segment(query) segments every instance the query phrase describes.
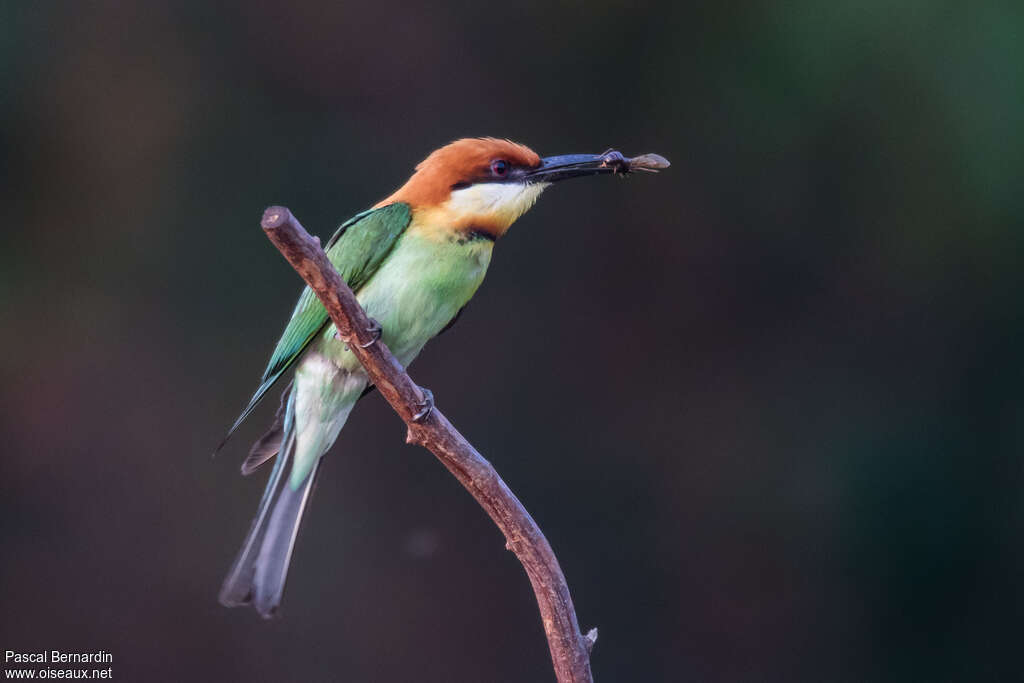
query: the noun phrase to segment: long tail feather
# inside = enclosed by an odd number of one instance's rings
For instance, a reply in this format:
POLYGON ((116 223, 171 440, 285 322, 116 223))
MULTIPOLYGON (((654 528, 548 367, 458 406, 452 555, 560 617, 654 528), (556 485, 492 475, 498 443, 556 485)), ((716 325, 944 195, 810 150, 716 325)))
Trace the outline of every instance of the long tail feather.
POLYGON ((320 461, 298 489, 293 489, 286 481, 282 487, 281 494, 270 516, 258 556, 255 560, 253 582, 253 604, 258 613, 265 617, 273 616, 281 600, 295 542, 303 514, 311 494, 320 461))
POLYGON ((292 551, 304 510, 308 502, 316 474, 317 466, 297 489, 293 489, 288 482, 295 448, 294 396, 290 396, 287 404, 282 441, 283 447, 272 472, 252 526, 238 555, 223 583, 219 598, 220 603, 229 607, 252 604, 263 617, 271 617, 280 603, 292 551))

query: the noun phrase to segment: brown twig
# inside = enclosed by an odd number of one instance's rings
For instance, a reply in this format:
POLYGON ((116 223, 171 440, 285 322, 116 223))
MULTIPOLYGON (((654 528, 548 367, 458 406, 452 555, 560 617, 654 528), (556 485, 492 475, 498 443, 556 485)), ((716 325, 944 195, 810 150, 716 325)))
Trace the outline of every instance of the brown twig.
POLYGON ((597 637, 596 628, 583 637, 580 631, 566 581, 552 549, 536 523, 486 459, 458 432, 436 407, 419 420, 414 420, 427 398, 381 341, 376 342, 371 323, 354 294, 327 259, 318 239, 309 235, 286 207, 274 206, 265 211, 261 224, 268 237, 318 296, 338 330, 363 365, 373 383, 407 425, 407 442, 418 444, 430 450, 473 496, 506 536, 506 548, 514 552, 526 571, 536 596, 558 683, 592 683, 589 654, 597 637))

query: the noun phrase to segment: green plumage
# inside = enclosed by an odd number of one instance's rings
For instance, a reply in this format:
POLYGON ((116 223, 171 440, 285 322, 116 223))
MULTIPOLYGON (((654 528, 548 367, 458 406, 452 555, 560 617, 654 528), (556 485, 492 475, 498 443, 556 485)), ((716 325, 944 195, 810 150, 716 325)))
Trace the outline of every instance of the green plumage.
MULTIPOLYGON (((327 243, 325 249, 327 256, 349 286, 355 292, 370 278, 393 247, 398 237, 409 225, 411 212, 407 204, 397 203, 360 213, 341 225, 327 243)), ((301 293, 290 320, 275 348, 261 379, 261 383, 246 407, 227 432, 229 437, 251 413, 267 392, 293 364, 317 334, 328 322, 328 313, 308 285, 301 293)))
MULTIPOLYGON (((279 603, 297 530, 322 456, 332 445, 367 384, 367 375, 355 355, 340 341, 320 302, 307 287, 301 294, 288 325, 273 352, 256 393, 230 431, 234 431, 281 376, 294 366, 294 379, 274 427, 258 442, 242 470, 247 473, 277 453, 277 458, 254 524, 222 588, 220 601, 228 606, 252 602, 260 613, 269 616, 279 603)), ((494 242, 430 227, 419 231, 407 204, 397 203, 362 213, 342 225, 326 246, 326 254, 355 293, 367 314, 381 324, 383 340, 403 365, 409 365, 428 340, 442 331, 466 304, 481 284, 489 264, 494 242)))

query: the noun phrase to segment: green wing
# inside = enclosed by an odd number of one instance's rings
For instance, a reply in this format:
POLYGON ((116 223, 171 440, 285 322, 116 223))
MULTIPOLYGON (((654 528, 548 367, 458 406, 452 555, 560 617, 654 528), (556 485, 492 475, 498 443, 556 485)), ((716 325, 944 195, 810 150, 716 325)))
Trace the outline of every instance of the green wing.
MULTIPOLYGON (((329 259, 352 290, 356 292, 366 283, 389 253, 410 222, 411 213, 408 204, 396 203, 358 214, 340 226, 324 248, 329 259)), ((293 364, 308 345, 329 322, 327 312, 314 293, 306 286, 301 294, 288 324, 272 355, 258 388, 247 406, 232 426, 221 446, 249 415, 267 392, 293 364)))

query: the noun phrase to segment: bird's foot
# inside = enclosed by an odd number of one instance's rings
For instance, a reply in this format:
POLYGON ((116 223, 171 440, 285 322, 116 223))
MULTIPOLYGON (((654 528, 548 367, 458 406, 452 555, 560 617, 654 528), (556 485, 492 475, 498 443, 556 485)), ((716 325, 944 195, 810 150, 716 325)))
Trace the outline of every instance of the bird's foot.
POLYGON ((358 346, 365 349, 376 343, 382 337, 382 328, 379 322, 372 318, 369 318, 370 327, 366 329, 372 335, 372 339, 364 344, 359 344, 358 346))
POLYGON ((418 410, 412 417, 412 421, 416 423, 422 422, 432 411, 434 407, 434 397, 430 390, 423 387, 418 387, 423 396, 423 401, 414 405, 418 410))
MULTIPOLYGON (((375 319, 369 318, 370 325, 366 330, 372 335, 372 339, 364 344, 355 344, 358 346, 365 349, 376 343, 382 337, 382 327, 375 319)), ((341 336, 340 331, 336 331, 334 338, 341 341, 347 345, 352 343, 352 339, 341 336)))

